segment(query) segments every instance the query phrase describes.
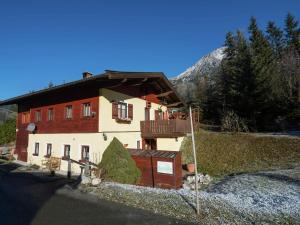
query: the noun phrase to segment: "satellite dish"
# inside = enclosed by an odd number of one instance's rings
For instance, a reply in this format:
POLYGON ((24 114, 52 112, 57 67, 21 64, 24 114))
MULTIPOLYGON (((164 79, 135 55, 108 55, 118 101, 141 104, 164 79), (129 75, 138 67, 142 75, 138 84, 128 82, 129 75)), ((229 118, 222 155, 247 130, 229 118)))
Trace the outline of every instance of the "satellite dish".
POLYGON ((27 131, 32 132, 36 129, 36 125, 34 123, 30 123, 29 125, 28 123, 27 130, 27 131))

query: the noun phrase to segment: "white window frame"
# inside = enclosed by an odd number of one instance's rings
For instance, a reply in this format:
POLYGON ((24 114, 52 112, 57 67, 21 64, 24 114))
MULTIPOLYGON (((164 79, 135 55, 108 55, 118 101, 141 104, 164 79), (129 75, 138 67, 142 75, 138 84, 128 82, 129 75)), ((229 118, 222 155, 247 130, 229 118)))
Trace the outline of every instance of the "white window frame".
POLYGON ((83 103, 83 117, 91 117, 91 113, 92 115, 91 110, 91 103, 89 102, 85 103, 83 103))
POLYGON ((52 143, 47 143, 46 146, 46 154, 47 156, 51 156, 52 154, 52 147, 53 147, 52 143), (49 148, 47 147, 51 146, 50 151, 50 155, 49 152, 49 148))
POLYGON ((39 151, 40 143, 39 142, 35 142, 34 147, 34 155, 38 156, 39 155, 39 151))
POLYGON ((125 102, 118 102, 118 118, 121 119, 128 119, 128 104, 125 102))
POLYGON ((80 151, 81 155, 81 160, 86 160, 86 155, 87 155, 88 155, 88 158, 87 158, 90 162, 90 145, 81 145, 81 153, 80 151), (85 154, 83 153, 84 149, 82 148, 87 147, 88 149, 88 154, 87 154, 86 153, 85 151, 85 154))
POLYGON ((69 144, 63 144, 63 157, 66 157, 70 158, 71 156, 71 145, 69 144), (65 152, 65 147, 68 146, 69 146, 69 151, 68 155, 65 154, 66 150, 65 152))
POLYGON ((54 119, 54 108, 48 108, 47 115, 47 120, 49 121, 53 121, 54 119))
POLYGON ((42 114, 41 110, 36 110, 35 113, 35 121, 37 122, 41 122, 42 118, 42 114))
POLYGON ((72 119, 73 117, 73 106, 71 105, 67 105, 65 108, 65 118, 68 119, 72 119))

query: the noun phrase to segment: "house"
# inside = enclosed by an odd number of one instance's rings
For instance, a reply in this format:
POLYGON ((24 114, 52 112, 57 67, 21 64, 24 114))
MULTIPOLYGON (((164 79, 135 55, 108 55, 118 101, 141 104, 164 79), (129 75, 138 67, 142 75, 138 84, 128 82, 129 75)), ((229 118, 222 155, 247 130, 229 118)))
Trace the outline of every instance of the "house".
MULTIPOLYGON (((183 103, 163 73, 155 72, 124 72, 107 70, 104 74, 94 75, 85 71, 81 80, 72 82, 2 101, 0 105, 18 104, 16 147, 15 152, 20 160, 39 165, 46 157, 55 156, 64 159, 70 158, 77 161, 88 160, 96 164, 100 162, 104 151, 114 137, 118 138, 126 148, 160 150, 179 151, 182 140, 190 128, 188 121, 184 120, 170 120, 170 108, 183 107, 183 103)), ((67 161, 62 160, 61 170, 67 171, 67 161)), ((80 167, 76 164, 72 164, 72 171, 80 172, 80 167)))

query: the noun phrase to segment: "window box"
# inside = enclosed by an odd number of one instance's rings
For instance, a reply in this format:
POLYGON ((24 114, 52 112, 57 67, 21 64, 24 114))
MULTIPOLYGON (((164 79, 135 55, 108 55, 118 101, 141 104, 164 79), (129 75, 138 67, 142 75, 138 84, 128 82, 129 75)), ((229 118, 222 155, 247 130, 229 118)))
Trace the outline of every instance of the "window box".
POLYGON ((31 154, 34 156, 38 156, 38 154, 36 153, 31 154))
POLYGON ((117 123, 118 122, 125 123, 131 123, 132 119, 128 118, 116 118, 117 123))
POLYGON ((52 155, 46 155, 43 157, 48 158, 52 157, 50 156, 52 155))

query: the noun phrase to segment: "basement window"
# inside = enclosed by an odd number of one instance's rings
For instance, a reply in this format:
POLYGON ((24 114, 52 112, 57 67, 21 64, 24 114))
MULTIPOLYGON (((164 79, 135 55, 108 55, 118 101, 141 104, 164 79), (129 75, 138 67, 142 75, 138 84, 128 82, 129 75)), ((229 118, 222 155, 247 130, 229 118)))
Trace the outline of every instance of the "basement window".
POLYGON ((69 159, 70 158, 70 154, 71 146, 69 145, 64 145, 64 154, 63 158, 65 159, 69 159))
POLYGON ((39 155, 39 144, 40 143, 36 142, 34 148, 34 154, 32 155, 37 156, 39 155))
POLYGON ((81 156, 82 160, 89 160, 89 146, 85 145, 83 147, 82 145, 81 152, 81 156))
POLYGON ((48 143, 47 146, 47 147, 46 151, 47 149, 45 157, 49 157, 48 158, 51 156, 52 150, 52 144, 48 143))

